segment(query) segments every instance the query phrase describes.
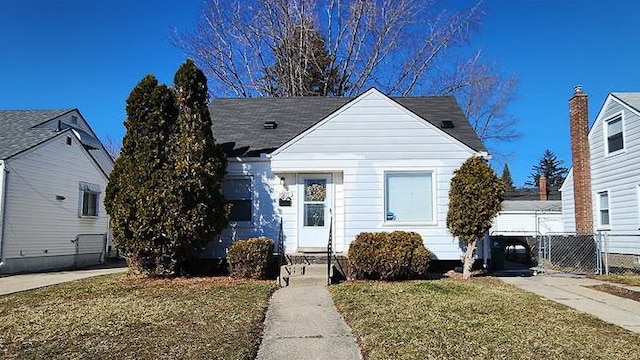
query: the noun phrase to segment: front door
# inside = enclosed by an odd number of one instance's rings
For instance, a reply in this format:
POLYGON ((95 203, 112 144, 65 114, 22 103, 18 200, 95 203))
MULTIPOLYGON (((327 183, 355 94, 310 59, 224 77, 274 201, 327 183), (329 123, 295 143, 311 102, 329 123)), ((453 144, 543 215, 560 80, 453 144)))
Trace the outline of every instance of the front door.
POLYGON ((299 176, 298 187, 299 200, 298 221, 299 236, 298 245, 301 250, 319 250, 322 248, 326 249, 328 240, 330 224, 332 220, 331 214, 333 194, 332 174, 316 174, 314 175, 303 175, 299 176))

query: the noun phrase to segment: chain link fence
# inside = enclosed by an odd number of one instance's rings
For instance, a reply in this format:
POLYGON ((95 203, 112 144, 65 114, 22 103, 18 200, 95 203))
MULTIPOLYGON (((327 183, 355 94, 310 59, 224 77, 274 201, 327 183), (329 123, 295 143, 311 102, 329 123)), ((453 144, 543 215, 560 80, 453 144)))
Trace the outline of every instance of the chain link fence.
POLYGON ((538 270, 546 274, 561 273, 584 274, 602 274, 632 272, 640 273, 640 235, 613 234, 607 233, 596 233, 587 235, 563 233, 564 234, 553 234, 541 235, 537 237, 538 249, 538 270))

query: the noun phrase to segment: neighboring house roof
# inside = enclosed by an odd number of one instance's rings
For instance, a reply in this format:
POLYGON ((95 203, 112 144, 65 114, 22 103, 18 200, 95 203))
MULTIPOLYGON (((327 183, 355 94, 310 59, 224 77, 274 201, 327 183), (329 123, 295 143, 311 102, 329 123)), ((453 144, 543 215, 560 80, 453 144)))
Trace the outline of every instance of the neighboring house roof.
MULTIPOLYGON (((517 189, 508 190, 504 196, 504 200, 515 200, 534 201, 540 199, 539 190, 538 188, 515 188, 517 189)), ((548 188, 547 195, 547 200, 561 200, 561 194, 557 188, 548 188)))
POLYGON ((629 93, 611 93, 611 95, 617 98, 621 101, 625 103, 629 106, 636 110, 638 112, 640 112, 640 93, 634 92, 636 93, 627 92, 629 93))
POLYGON ((35 126, 63 115, 74 109, 60 109, 58 110, 0 110, 0 159, 6 159, 31 148, 59 134, 58 132, 43 128, 32 128, 35 126))
MULTIPOLYGON (((213 135, 217 143, 221 144, 228 156, 257 156, 261 153, 270 153, 336 111, 355 98, 337 97, 292 97, 290 98, 256 98, 214 99, 209 107, 212 120, 213 135), (275 129, 265 129, 264 123, 273 120, 277 125, 275 129)), ((426 96, 424 97, 400 97, 391 99, 469 147, 477 151, 486 151, 485 147, 465 117, 453 96, 426 96), (451 121, 453 127, 445 128, 441 126, 441 121, 451 121)))
POLYGON ((545 212, 553 211, 560 212, 561 210, 561 201, 555 200, 546 201, 532 200, 505 200, 502 204, 502 211, 511 211, 536 212, 534 211, 545 212))

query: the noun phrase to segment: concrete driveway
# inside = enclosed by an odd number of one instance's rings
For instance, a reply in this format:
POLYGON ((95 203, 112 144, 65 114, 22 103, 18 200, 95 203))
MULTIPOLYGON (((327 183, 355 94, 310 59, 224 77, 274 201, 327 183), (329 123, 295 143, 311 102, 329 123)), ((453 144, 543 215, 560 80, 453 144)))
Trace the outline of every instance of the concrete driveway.
POLYGON ((71 270, 55 272, 36 273, 13 275, 5 277, 0 277, 0 296, 13 293, 34 289, 57 284, 72 281, 102 275, 128 271, 126 265, 119 265, 115 267, 87 269, 83 270, 71 270))
MULTIPOLYGON (((605 282, 580 276, 562 275, 539 275, 528 277, 500 277, 501 280, 527 291, 537 294, 580 311, 588 313, 604 321, 617 325, 633 332, 640 333, 640 302, 616 296, 589 288, 591 286, 604 284, 605 282)), ((635 291, 640 291, 640 287, 635 287, 611 283, 607 284, 625 288, 635 291)))

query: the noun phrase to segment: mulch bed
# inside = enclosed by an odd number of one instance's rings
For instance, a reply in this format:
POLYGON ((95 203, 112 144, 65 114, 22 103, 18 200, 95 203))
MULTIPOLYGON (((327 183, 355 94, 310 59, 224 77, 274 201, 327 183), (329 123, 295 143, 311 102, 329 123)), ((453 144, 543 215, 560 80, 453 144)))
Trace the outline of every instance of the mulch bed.
POLYGON ((600 285, 590 286, 587 287, 590 288, 617 296, 629 299, 640 302, 640 292, 635 291, 627 289, 622 287, 611 285, 605 284, 600 285))

